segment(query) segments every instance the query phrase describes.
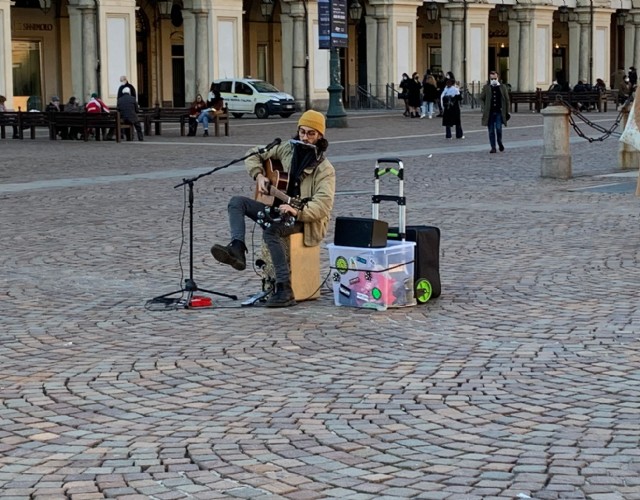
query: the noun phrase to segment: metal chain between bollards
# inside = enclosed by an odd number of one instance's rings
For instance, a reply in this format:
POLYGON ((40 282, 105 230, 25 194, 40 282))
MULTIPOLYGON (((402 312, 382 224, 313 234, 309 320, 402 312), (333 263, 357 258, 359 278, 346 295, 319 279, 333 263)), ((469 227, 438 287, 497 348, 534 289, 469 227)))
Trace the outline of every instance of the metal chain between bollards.
POLYGON ((588 119, 585 115, 574 108, 571 104, 567 102, 559 96, 556 96, 556 102, 566 107, 569 111, 569 120, 572 127, 578 136, 590 142, 604 141, 611 136, 619 137, 622 133, 615 131, 618 127, 622 119, 624 109, 633 99, 632 95, 629 96, 623 105, 622 105, 614 123, 608 130, 588 119), (599 137, 588 137, 580 128, 574 119, 574 115, 584 122, 585 124, 603 134, 599 137))

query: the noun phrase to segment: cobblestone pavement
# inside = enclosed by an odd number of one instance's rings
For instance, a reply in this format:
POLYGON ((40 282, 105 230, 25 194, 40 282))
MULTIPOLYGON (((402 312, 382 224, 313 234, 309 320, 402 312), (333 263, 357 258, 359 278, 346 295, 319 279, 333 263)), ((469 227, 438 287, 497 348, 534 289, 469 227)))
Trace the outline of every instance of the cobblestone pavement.
MULTIPOLYGON (((635 177, 605 177, 618 172, 616 139, 598 143, 572 141, 573 178, 567 181, 540 178, 542 116, 523 112, 514 115, 505 134, 506 152, 492 155, 477 111, 464 112, 465 141, 446 141, 439 120, 410 120, 395 112, 350 114, 348 129, 327 131, 339 180, 334 215, 369 216, 375 158, 398 155, 405 161, 409 224, 434 224, 442 229, 441 262, 443 296, 425 305, 379 312, 335 306, 329 288, 317 300, 275 312, 217 297, 211 309, 157 311, 145 309, 146 300, 181 287, 181 271, 188 272, 184 191, 179 181, 241 157, 248 146, 291 135, 296 119, 234 119, 230 137, 181 138, 174 127, 141 143, 50 142, 42 132, 35 141, 0 140, 3 161, 0 165, 2 315, 0 355, 0 498, 26 499, 336 498, 345 499, 640 499, 639 199, 634 196, 635 177)), ((242 166, 234 165, 196 182, 194 209, 194 277, 201 287, 245 297, 261 288, 255 272, 231 272, 210 258, 209 246, 227 239, 226 204, 232 194, 253 192, 242 166)), ((606 127, 616 118, 612 112, 589 115, 606 127)), ((382 205, 388 220, 395 221, 394 207, 382 205)), ((329 271, 328 254, 322 249, 323 275, 329 271)))

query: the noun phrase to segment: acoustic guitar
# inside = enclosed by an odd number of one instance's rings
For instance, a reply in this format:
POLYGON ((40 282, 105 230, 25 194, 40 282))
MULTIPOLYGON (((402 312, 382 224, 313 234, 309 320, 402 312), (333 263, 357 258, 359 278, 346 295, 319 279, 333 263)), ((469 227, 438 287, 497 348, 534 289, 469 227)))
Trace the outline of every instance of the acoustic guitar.
POLYGON ((276 201, 287 204, 300 211, 306 205, 306 201, 298 198, 292 198, 285 193, 288 187, 289 179, 288 173, 284 171, 282 164, 279 160, 268 159, 263 162, 263 167, 265 171, 265 176, 269 181, 269 193, 265 194, 260 192, 256 183, 255 200, 259 201, 270 207, 277 205, 276 201))

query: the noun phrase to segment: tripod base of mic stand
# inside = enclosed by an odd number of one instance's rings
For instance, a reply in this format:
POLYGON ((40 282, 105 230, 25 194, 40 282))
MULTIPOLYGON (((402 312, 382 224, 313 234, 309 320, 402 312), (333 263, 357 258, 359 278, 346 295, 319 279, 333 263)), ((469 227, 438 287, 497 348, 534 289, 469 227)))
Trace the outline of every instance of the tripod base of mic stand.
POLYGON ((235 295, 199 288, 193 279, 185 279, 185 284, 184 288, 156 297, 147 302, 148 305, 157 304, 162 304, 167 308, 183 308, 187 309, 196 308, 212 307, 212 302, 210 298, 202 296, 196 296, 195 292, 201 292, 213 295, 216 295, 228 298, 235 301, 239 298, 235 295), (169 296, 178 294, 182 295, 176 299, 169 296))

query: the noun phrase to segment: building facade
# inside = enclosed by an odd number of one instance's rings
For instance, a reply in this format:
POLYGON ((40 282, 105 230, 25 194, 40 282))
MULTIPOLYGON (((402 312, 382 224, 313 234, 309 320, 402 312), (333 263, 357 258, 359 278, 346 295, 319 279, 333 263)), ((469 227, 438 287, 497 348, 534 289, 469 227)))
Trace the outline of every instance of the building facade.
MULTIPOLYGON (((137 89, 142 106, 182 106, 191 102, 197 93, 206 94, 213 79, 243 75, 265 79, 295 96, 300 108, 325 109, 328 103, 329 51, 318 48, 318 8, 315 0, 0 0, 0 94, 7 96, 9 107, 43 109, 51 96, 58 95, 64 103, 72 95, 85 103, 95 91, 109 104, 114 104, 120 76, 125 74, 137 89)), ((382 99, 404 72, 451 71, 467 89, 484 82, 489 70, 497 69, 514 90, 529 91, 547 87, 559 76, 573 86, 580 79, 591 83, 600 77, 611 86, 614 72, 640 64, 640 0, 494 0, 490 1, 348 0, 349 47, 340 50, 341 83, 345 88, 345 104, 354 90, 382 99)))

